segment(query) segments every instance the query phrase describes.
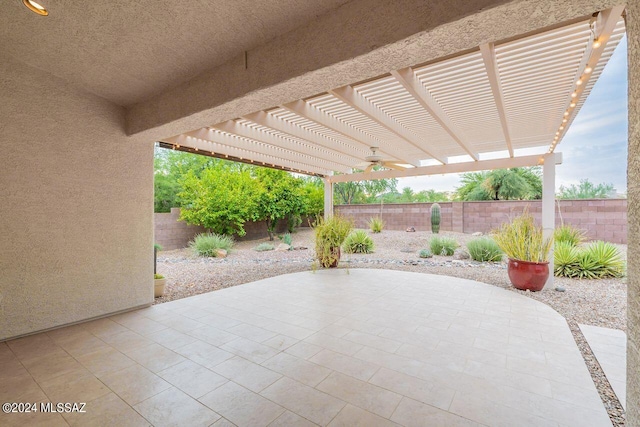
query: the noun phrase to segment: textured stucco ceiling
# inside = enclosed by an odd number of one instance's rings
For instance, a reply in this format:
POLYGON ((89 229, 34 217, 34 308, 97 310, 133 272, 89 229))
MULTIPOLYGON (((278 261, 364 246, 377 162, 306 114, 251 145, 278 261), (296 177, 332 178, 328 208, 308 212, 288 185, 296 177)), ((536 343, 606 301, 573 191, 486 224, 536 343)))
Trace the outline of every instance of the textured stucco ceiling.
POLYGON ((50 13, 48 17, 38 16, 23 6, 21 0, 4 0, 0 6, 0 60, 7 55, 28 65, 48 72, 84 89, 124 106, 139 102, 176 85, 274 38, 290 31, 347 2, 347 0, 218 0, 214 1, 138 0, 111 0, 100 2, 91 2, 64 0, 40 0, 50 13))

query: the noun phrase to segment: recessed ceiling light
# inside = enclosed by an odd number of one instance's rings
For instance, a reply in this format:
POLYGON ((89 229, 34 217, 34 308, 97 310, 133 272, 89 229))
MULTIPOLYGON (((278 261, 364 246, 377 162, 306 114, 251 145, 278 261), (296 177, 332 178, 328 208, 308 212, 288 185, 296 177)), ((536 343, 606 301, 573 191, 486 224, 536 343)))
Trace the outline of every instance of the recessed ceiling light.
POLYGON ((32 0, 23 0, 23 4, 29 9, 33 12, 39 15, 46 16, 49 14, 45 7, 44 7, 38 3, 32 0))

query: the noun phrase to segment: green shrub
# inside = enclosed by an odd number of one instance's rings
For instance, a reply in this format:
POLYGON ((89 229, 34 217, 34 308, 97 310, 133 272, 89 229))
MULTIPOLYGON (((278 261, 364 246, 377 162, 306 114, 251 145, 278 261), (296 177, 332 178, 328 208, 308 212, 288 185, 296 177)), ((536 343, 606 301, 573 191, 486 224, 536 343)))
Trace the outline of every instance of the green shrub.
POLYGON ((271 244, 265 242, 258 245, 254 248, 254 250, 260 252, 265 251, 269 251, 274 250, 274 246, 271 244))
POLYGON ((429 243, 431 251, 434 255, 439 255, 452 256, 459 245, 453 238, 445 237, 432 237, 429 243))
POLYGON ((163 247, 159 244, 155 243, 154 246, 155 251, 162 251, 163 249, 163 247))
POLYGON ((285 233, 282 237, 282 242, 290 246, 292 245, 292 237, 290 233, 285 233))
POLYGON ((556 244, 554 251, 554 274, 557 276, 582 279, 597 279, 611 277, 623 277, 625 269, 625 264, 619 249, 611 243, 600 241, 593 242, 586 246, 582 247, 573 246, 570 241, 564 241, 556 244))
POLYGON ((579 229, 574 227, 570 225, 563 225, 554 230, 554 239, 556 243, 563 242, 569 242, 573 246, 577 246, 585 241, 586 237, 584 230, 579 229))
POLYGON ((318 217, 313 227, 315 236, 315 247, 316 255, 322 267, 326 268, 337 267, 340 257, 340 248, 353 228, 353 224, 349 219, 335 215, 326 220, 322 217, 318 217))
POLYGON ((379 217, 371 217, 369 221, 369 227, 373 233, 380 233, 383 229, 385 225, 385 222, 379 217))
POLYGON ((430 250, 428 249, 422 249, 418 252, 418 256, 421 258, 430 258, 433 256, 430 250))
POLYGON ((467 247, 471 258, 476 261, 483 262, 497 262, 502 260, 503 256, 503 252, 494 240, 488 237, 481 237, 483 238, 474 239, 467 243, 467 247))
POLYGON ((365 254, 372 253, 374 249, 374 243, 370 236, 363 230, 355 230, 347 236, 344 242, 343 247, 346 253, 363 253, 365 254))
POLYGON ((229 251, 232 247, 234 243, 233 238, 229 236, 212 233, 202 233, 195 236, 194 240, 189 243, 189 247, 199 256, 216 257, 216 250, 222 249, 229 251))
POLYGON ((522 215, 518 216, 508 223, 504 223, 494 234, 494 238, 499 247, 501 248, 508 258, 516 260, 539 263, 548 261, 552 240, 544 238, 542 227, 537 226, 532 215, 526 209, 522 215))

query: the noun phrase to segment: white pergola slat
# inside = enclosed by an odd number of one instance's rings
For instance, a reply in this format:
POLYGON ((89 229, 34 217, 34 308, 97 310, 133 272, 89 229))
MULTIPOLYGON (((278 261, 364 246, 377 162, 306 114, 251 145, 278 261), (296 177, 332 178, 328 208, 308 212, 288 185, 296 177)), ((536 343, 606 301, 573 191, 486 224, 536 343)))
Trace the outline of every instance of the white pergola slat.
POLYGON ((623 6, 601 12, 593 18, 508 41, 487 43, 457 57, 401 69, 368 81, 331 89, 320 95, 291 102, 164 140, 164 145, 178 149, 189 149, 218 157, 230 156, 236 159, 325 177, 331 182, 441 173, 436 171, 463 171, 492 166, 484 160, 502 158, 501 168, 523 163, 518 158, 525 149, 535 148, 553 154, 624 34, 623 6), (375 146, 381 156, 407 166, 405 171, 387 170, 364 174, 351 169, 364 162, 375 146))

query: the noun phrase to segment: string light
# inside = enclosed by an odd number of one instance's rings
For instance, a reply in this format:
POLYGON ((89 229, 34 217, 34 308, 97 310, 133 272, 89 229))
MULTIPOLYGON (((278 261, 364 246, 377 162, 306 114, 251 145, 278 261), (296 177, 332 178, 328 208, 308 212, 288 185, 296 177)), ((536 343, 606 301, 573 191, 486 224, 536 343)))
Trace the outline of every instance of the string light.
POLYGON ((580 84, 581 86, 583 82, 582 79, 578 79, 576 82, 576 85, 580 86, 580 84))
POLYGON ((587 65, 584 71, 587 75, 588 74, 592 72, 592 67, 587 65))
POLYGON ((593 44, 593 48, 597 49, 598 48, 601 46, 601 43, 599 39, 597 37, 595 40, 594 38, 593 44))
POLYGON ((575 102, 571 102, 570 105, 571 109, 572 108, 576 106, 576 103, 575 102))

